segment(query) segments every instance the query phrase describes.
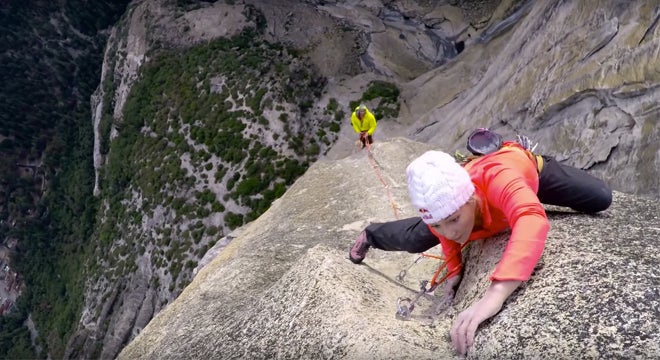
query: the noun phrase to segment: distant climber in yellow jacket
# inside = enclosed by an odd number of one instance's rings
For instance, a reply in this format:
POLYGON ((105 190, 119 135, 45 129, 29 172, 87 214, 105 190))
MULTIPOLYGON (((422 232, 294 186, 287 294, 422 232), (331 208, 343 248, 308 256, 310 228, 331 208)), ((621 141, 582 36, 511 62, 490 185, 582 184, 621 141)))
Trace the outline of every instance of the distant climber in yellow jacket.
POLYGON ((358 133, 360 137, 359 140, 362 144, 362 149, 368 144, 373 143, 373 138, 372 136, 376 128, 376 121, 375 117, 367 108, 364 104, 357 106, 351 116, 351 123, 356 133, 358 133))

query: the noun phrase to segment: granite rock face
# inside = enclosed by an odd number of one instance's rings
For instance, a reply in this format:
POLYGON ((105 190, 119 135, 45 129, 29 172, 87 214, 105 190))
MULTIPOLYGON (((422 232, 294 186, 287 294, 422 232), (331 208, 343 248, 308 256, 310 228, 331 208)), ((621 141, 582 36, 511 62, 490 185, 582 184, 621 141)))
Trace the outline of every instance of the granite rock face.
MULTIPOLYGON (((438 262, 428 259, 415 263, 417 255, 371 250, 362 266, 351 264, 346 252, 361 229, 369 223, 415 215, 407 199, 404 170, 412 159, 431 148, 427 145, 400 138, 372 146, 372 158, 363 152, 338 161, 318 161, 264 215, 246 227, 214 260, 204 267, 181 295, 153 318, 143 331, 119 354, 119 359, 249 358, 416 359, 455 358, 447 335, 453 319, 487 289, 489 277, 505 246, 508 234, 472 243, 465 251, 465 275, 452 306, 445 308, 439 295, 422 296, 410 322, 395 319, 397 298, 415 296, 421 280, 429 280, 438 262), (406 274, 402 281, 396 278, 405 268, 406 274)), ((475 345, 469 350, 468 359, 536 358, 547 359, 657 358, 660 354, 659 310, 660 288, 659 252, 660 208, 656 202, 616 192, 611 208, 599 215, 586 215, 555 207, 547 207, 552 226, 543 256, 531 279, 522 285, 508 300, 500 313, 479 327, 475 345)))
POLYGON ((660 46, 657 3, 652 1, 629 2, 606 0, 591 2, 550 1, 528 1, 506 19, 492 22, 466 50, 446 65, 417 78, 409 83, 410 89, 404 92, 409 98, 408 105, 416 130, 410 134, 416 140, 431 143, 446 149, 462 147, 470 131, 477 127, 489 127, 512 139, 518 134, 528 135, 539 142, 538 151, 556 156, 558 160, 592 171, 607 180, 615 189, 660 198, 660 178, 656 172, 660 167, 660 125, 657 105, 659 76, 657 51, 660 46))
MULTIPOLYGON (((100 85, 92 98, 94 133, 94 163, 97 175, 95 193, 104 202, 108 201, 98 185, 109 166, 106 151, 110 141, 123 135, 124 107, 143 66, 158 61, 157 50, 180 51, 224 37, 231 37, 248 28, 263 26, 262 39, 291 47, 309 57, 308 62, 295 61, 295 67, 306 70, 314 68, 325 79, 314 86, 323 97, 311 99, 312 109, 305 115, 283 102, 272 106, 293 109, 285 130, 276 111, 263 111, 271 126, 264 128, 263 139, 286 139, 289 131, 304 128, 304 134, 319 134, 317 124, 331 118, 325 110, 333 100, 343 107, 360 96, 371 80, 407 81, 457 55, 453 43, 468 36, 466 17, 459 8, 425 1, 370 2, 244 1, 193 1, 137 0, 131 3, 123 17, 112 30, 105 52, 100 85)), ((69 339, 65 353, 66 358, 112 358, 143 329, 153 316, 178 295, 182 281, 187 282, 196 271, 187 265, 182 268, 159 264, 157 253, 169 251, 155 243, 151 235, 166 232, 186 231, 187 223, 176 224, 173 208, 168 205, 158 206, 151 215, 138 204, 145 197, 141 189, 136 189, 123 202, 125 212, 137 207, 145 216, 141 225, 117 224, 124 235, 112 239, 113 246, 121 247, 128 243, 139 244, 142 248, 131 252, 139 255, 121 272, 97 275, 88 281, 83 308, 78 327, 69 339)), ((201 169, 190 165, 190 157, 181 156, 181 170, 201 179, 209 179, 208 186, 218 199, 225 199, 227 184, 221 179, 215 179, 201 169)), ((219 239, 206 235, 197 245, 200 249, 213 240, 217 247, 204 257, 193 250, 190 260, 200 266, 232 239, 230 235, 219 239)), ((206 227, 225 227, 224 214, 214 211, 206 218, 190 218, 191 223, 202 221, 206 227)), ((352 145, 344 146, 344 134, 348 129, 343 126, 341 142, 332 158, 341 158, 352 145)), ((381 126, 380 140, 403 131, 391 126, 381 126)), ((125 260, 114 254, 104 253, 98 263, 125 260)), ((309 84, 308 77, 300 77, 294 86, 299 89, 309 84)), ((225 203, 227 210, 242 214, 247 210, 225 203)), ((186 242, 185 237, 175 236, 172 241, 179 245, 186 242)), ((291 76, 272 81, 291 84, 291 76)), ((206 79, 215 86, 223 76, 206 79)), ((190 147, 201 145, 191 141, 190 147)), ((479 3, 500 3, 493 0, 479 3)), ((240 167, 229 172, 241 172, 240 167)))
MULTIPOLYGON (((257 10, 263 15, 264 39, 289 45, 306 54, 327 82, 322 94, 303 123, 320 116, 332 98, 344 107, 362 96, 371 80, 393 82, 401 89, 398 118, 379 119, 376 143, 401 136, 450 152, 463 148, 468 132, 477 127, 491 127, 510 139, 520 132, 539 142, 538 151, 601 176, 615 189, 660 199, 660 133, 657 102, 659 85, 657 49, 660 45, 657 1, 598 0, 589 2, 540 0, 430 1, 352 1, 199 1, 190 8, 168 0, 136 0, 111 35, 103 70, 104 80, 111 76, 117 91, 111 96, 115 120, 120 123, 127 96, 154 47, 184 48, 234 34, 254 25, 257 10)), ((348 302, 330 313, 318 310, 316 317, 332 321, 312 330, 319 334, 335 334, 333 326, 348 329, 329 344, 307 339, 279 354, 303 351, 336 354, 388 357, 404 343, 425 344, 417 349, 447 349, 442 339, 449 322, 438 322, 434 328, 407 328, 408 323, 390 324, 397 296, 417 290, 419 280, 428 277, 431 268, 405 286, 388 281, 411 262, 411 255, 399 259, 391 253, 379 266, 392 268, 387 278, 367 278, 369 267, 342 267, 318 265, 327 258, 343 265, 346 248, 367 222, 391 219, 393 214, 389 205, 376 209, 372 205, 391 202, 382 192, 364 192, 362 188, 382 186, 380 181, 362 179, 372 170, 371 164, 353 153, 354 132, 345 122, 325 162, 312 168, 304 181, 318 183, 307 187, 317 197, 287 196, 301 202, 272 208, 257 230, 253 227, 228 245, 229 237, 220 240, 219 258, 227 261, 227 279, 251 279, 234 287, 210 290, 211 302, 227 302, 218 311, 217 320, 232 312, 243 286, 254 286, 255 295, 290 271, 291 280, 312 268, 322 271, 316 291, 330 278, 349 294, 367 283, 383 301, 371 309, 358 310, 348 302), (272 269, 256 276, 243 261, 272 259, 272 269), (259 248, 264 242, 276 252, 234 255, 242 247, 259 248), (358 346, 354 339, 375 340, 368 348, 358 346), (376 331, 389 331, 378 347, 376 331), (337 315, 340 310, 350 310, 347 316, 337 315), (418 331, 428 332, 427 338, 417 336, 418 331), (298 219, 295 227, 286 222, 298 219), (304 253, 304 267, 298 268, 304 253), (324 206, 334 211, 319 211, 324 206)), ((114 357, 165 306, 179 294, 154 288, 155 281, 169 288, 165 274, 143 258, 131 265, 137 270, 116 281, 90 282, 78 331, 71 339, 68 357, 114 357)), ((404 190, 403 169, 421 145, 394 140, 373 148, 386 181, 400 192, 395 203, 411 216, 404 190)), ((238 345, 228 340, 239 335, 228 335, 220 354, 268 354, 266 345, 247 340, 238 345)), ((93 99, 96 126, 95 165, 99 171, 104 165, 98 127, 105 94, 101 86, 93 99)), ((170 222, 165 210, 144 226, 144 233, 158 231, 170 222)), ((579 215, 576 221, 615 233, 610 224, 579 215)), ((617 193, 617 202, 609 214, 638 199, 617 193)), ((243 328, 263 325, 260 319, 242 314, 243 328)), ((212 335, 217 332, 187 325, 185 332, 212 335)), ((480 357, 500 350, 484 343, 480 357)), ((289 295, 295 290, 275 288, 272 296, 289 295)), ((614 330, 599 325, 588 330, 603 334, 614 330)), ((200 356, 212 353, 200 337, 200 356)), ((304 340, 310 327, 294 330, 304 340)), ((657 239, 657 222, 646 230, 657 239)), ((381 254, 369 258, 368 266, 375 266, 381 254)), ((141 233, 126 233, 126 239, 140 239, 141 233)), ((568 350, 575 340, 566 334, 566 346, 568 350)), ((641 340, 623 338, 635 347, 641 340)), ((657 319, 657 303, 649 304, 657 319)), ((646 277, 657 283, 657 272, 646 277)), ((630 214, 614 220, 623 224, 630 214)), ((201 269, 198 278, 211 276, 201 269)), ((282 326, 278 331, 295 337, 282 326)), ((558 224, 570 220, 558 215, 558 224)), ((184 269, 185 276, 192 275, 192 269, 184 269)), ((182 347, 194 349, 182 339, 182 347)), ((521 335, 516 341, 528 341, 521 335)))

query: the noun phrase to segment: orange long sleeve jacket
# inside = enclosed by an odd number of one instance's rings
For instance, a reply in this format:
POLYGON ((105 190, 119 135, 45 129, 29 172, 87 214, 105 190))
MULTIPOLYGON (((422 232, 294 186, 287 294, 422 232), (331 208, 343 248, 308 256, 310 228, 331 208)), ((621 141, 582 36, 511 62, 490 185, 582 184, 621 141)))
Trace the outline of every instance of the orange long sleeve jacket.
MULTIPOLYGON (((475 193, 481 200, 482 229, 472 232, 468 241, 487 238, 509 228, 512 230, 511 235, 501 259, 490 277, 491 280, 528 280, 542 253, 550 226, 544 209, 537 196, 539 177, 533 155, 516 143, 507 141, 500 150, 474 160, 465 165, 475 187, 475 193)), ((460 244, 440 236, 433 228, 429 226, 432 232, 439 238, 443 252, 448 261, 447 268, 451 278, 460 273, 462 265, 460 253, 460 244)))

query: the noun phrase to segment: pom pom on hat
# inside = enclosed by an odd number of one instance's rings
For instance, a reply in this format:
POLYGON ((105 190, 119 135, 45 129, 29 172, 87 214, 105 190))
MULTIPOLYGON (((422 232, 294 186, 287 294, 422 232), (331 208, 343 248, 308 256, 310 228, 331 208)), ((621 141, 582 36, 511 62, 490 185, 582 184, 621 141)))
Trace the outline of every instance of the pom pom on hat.
POLYGON ((450 155, 440 151, 428 151, 410 163, 406 170, 409 194, 411 202, 418 210, 421 217, 426 224, 433 224, 448 217, 466 203, 475 191, 474 186, 467 171, 450 155))

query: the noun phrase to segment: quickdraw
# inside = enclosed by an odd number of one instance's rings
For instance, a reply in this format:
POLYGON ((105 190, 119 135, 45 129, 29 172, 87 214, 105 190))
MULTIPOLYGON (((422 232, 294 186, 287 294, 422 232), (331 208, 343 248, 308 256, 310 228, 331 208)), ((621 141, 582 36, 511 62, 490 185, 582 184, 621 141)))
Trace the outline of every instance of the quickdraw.
MULTIPOLYGON (((420 283, 420 290, 413 299, 406 297, 399 297, 397 300, 397 311, 395 315, 397 319, 404 320, 410 320, 417 301, 425 294, 433 293, 438 286, 445 281, 451 275, 447 271, 443 276, 438 279, 443 270, 447 267, 449 259, 445 259, 444 257, 425 253, 423 253, 411 265, 401 271, 397 277, 397 280, 402 281, 409 269, 423 258, 428 257, 438 259, 442 261, 435 273, 430 281, 425 280, 420 283)), ((464 248, 469 242, 465 242, 454 255, 455 256, 461 253, 464 248)))
POLYGON ((412 311, 414 310, 415 304, 423 295, 428 293, 434 291, 438 284, 433 285, 430 289, 426 288, 428 281, 422 281, 420 284, 420 290, 417 294, 413 299, 407 298, 401 298, 401 297, 397 299, 397 307, 396 318, 400 320, 411 320, 412 311))
POLYGON ((421 260, 424 258, 423 253, 422 256, 420 256, 411 264, 406 268, 401 270, 399 274, 398 274, 396 278, 399 282, 403 282, 404 279, 407 274, 408 269, 409 270, 416 264, 421 260))
MULTIPOLYGON (((401 271, 396 277, 398 281, 403 282, 408 270, 422 259, 426 257, 438 259, 441 263, 430 281, 422 281, 420 284, 420 290, 413 299, 406 297, 399 297, 397 300, 397 307, 396 318, 403 320, 410 320, 417 301, 425 294, 430 294, 442 283, 448 278, 450 274, 446 272, 442 277, 438 278, 442 272, 448 265, 448 260, 441 256, 434 255, 421 252, 421 256, 416 259, 411 265, 401 271)), ((383 178, 380 172, 371 152, 371 144, 367 141, 365 145, 369 161, 384 187, 390 200, 396 220, 400 218, 398 211, 398 207, 394 201, 390 188, 383 178)), ((467 243, 466 242, 454 256, 459 255, 467 243)), ((483 131, 488 129, 479 129, 483 131)))

